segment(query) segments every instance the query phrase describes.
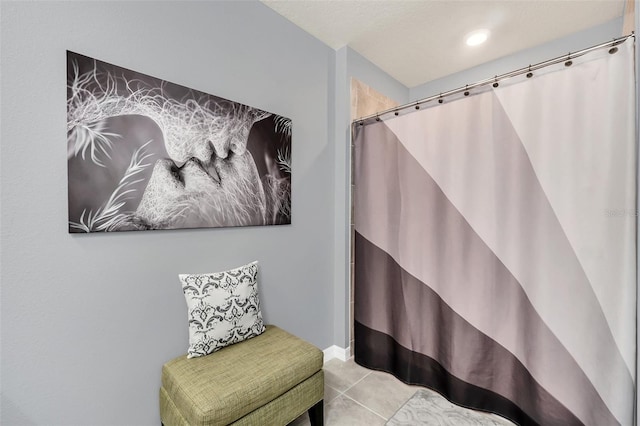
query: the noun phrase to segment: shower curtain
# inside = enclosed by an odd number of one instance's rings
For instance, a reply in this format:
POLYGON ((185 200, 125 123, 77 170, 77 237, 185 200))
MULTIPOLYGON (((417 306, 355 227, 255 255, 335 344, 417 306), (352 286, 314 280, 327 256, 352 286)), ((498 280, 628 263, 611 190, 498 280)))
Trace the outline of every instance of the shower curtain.
POLYGON ((632 425, 635 386, 636 256, 636 200, 635 95, 633 39, 628 39, 614 51, 600 49, 573 60, 536 71, 530 79, 524 75, 429 108, 367 124, 354 123, 355 165, 355 362, 367 367, 390 372, 405 382, 428 386, 459 405, 497 413, 521 425, 632 425))

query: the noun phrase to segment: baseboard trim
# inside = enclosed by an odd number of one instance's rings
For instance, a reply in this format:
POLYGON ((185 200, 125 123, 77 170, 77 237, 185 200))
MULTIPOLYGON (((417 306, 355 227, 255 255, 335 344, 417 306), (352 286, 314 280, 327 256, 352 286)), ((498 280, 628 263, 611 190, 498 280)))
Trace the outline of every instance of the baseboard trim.
POLYGON ((336 345, 333 345, 323 350, 324 358, 325 363, 333 359, 338 359, 344 362, 348 360, 351 356, 351 351, 350 347, 342 348, 336 345))

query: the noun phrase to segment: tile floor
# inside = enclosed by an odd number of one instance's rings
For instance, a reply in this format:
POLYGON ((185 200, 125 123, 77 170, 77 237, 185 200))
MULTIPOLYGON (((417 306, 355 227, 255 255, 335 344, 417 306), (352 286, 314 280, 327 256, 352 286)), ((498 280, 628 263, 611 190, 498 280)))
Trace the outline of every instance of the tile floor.
MULTIPOLYGON (((352 358, 346 362, 334 359, 324 363, 325 379, 324 412, 325 426, 373 426, 384 425, 389 418, 421 387, 407 385, 400 381, 390 374, 366 369, 356 364, 352 358)), ((310 426, 307 412, 293 422, 288 426, 310 426)), ((486 414, 488 418, 497 418, 498 416, 486 414)))

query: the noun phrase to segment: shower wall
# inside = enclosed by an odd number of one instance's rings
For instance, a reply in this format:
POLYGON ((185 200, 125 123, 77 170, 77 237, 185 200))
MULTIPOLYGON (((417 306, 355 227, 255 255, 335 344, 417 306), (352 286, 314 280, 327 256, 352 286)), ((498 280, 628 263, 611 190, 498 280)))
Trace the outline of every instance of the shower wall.
MULTIPOLYGON (((351 115, 351 121, 398 106, 398 102, 386 96, 368 85, 357 79, 352 77, 350 81, 351 115)), ((350 220, 350 250, 349 309, 349 347, 352 352, 348 355, 353 355, 354 323, 354 222, 353 199, 351 199, 350 220)), ((350 142, 351 150, 351 165, 350 182, 351 194, 353 194, 353 173, 354 169, 353 160, 355 156, 353 151, 354 147, 352 139, 350 142)))

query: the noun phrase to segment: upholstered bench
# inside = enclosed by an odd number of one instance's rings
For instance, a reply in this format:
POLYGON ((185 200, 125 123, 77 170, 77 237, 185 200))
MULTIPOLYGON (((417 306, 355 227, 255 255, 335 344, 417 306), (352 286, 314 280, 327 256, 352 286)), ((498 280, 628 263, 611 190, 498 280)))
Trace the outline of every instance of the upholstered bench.
POLYGON ((161 420, 165 426, 249 425, 286 425, 307 411, 314 426, 323 424, 323 396, 324 392, 323 355, 318 348, 274 326, 268 325, 265 332, 254 338, 232 345, 206 356, 187 359, 186 354, 164 364, 162 371, 162 385, 160 391, 160 408, 161 420))

